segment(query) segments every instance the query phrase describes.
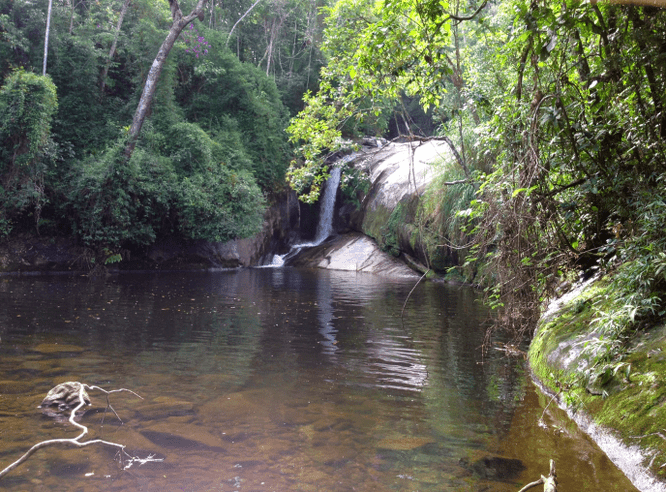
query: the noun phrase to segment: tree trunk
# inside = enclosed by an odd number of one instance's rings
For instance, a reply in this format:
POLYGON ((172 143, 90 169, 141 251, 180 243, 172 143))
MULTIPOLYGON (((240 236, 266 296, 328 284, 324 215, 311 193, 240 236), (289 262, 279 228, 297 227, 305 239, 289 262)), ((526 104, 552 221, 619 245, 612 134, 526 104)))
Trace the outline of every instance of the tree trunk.
POLYGON ((189 15, 184 18, 177 0, 169 0, 173 22, 168 34, 161 46, 147 76, 139 103, 134 116, 132 124, 129 130, 127 144, 124 153, 128 162, 134 151, 142 126, 149 111, 150 107, 162 69, 171 49, 180 34, 185 27, 193 21, 198 18, 202 21, 204 10, 207 0, 198 0, 196 5, 189 15))
POLYGON ((73 29, 74 20, 75 12, 75 8, 76 6, 72 0, 71 4, 70 19, 69 29, 67 34, 72 35, 73 29))
POLYGON ((270 76, 271 63, 273 56, 273 48, 277 30, 276 28, 277 18, 274 18, 271 27, 269 36, 269 40, 266 51, 267 57, 266 77, 270 76))
POLYGON ((226 42, 227 47, 229 43, 229 41, 233 32, 239 23, 253 10, 256 5, 258 5, 261 0, 256 0, 254 4, 240 17, 232 27, 232 28, 229 33, 226 42))
POLYGON ((104 91, 105 87, 105 82, 108 75, 109 68, 115 54, 118 40, 124 17, 131 2, 131 0, 125 0, 122 7, 117 24, 114 38, 108 57, 106 64, 101 77, 101 90, 104 91))
MULTIPOLYGON (((653 67, 650 62, 642 63, 648 83, 649 91, 653 101, 655 119, 659 117, 658 132, 660 138, 666 138, 666 114, 663 110, 662 104, 663 86, 661 88, 653 67)), ((647 27, 645 19, 649 14, 645 14, 642 18, 639 10, 632 5, 629 9, 629 18, 633 24, 634 37, 642 54, 644 54, 646 60, 653 59, 649 54, 649 49, 644 37, 646 34, 639 32, 647 27)), ((659 55, 663 56, 664 51, 663 46, 659 51, 659 55)))
POLYGON ((49 0, 48 7, 47 19, 45 37, 44 49, 43 66, 43 71, 42 75, 45 76, 46 74, 47 61, 48 49, 49 40, 50 26, 51 15, 52 9, 52 0, 49 0))

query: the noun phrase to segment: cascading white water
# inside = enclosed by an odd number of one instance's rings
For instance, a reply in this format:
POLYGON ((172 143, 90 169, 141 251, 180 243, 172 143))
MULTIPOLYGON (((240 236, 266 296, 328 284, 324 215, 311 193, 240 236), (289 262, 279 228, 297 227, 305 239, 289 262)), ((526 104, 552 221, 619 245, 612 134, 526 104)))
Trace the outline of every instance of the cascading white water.
MULTIPOLYGON (((312 242, 293 245, 289 253, 282 255, 275 255, 270 266, 275 267, 283 266, 285 257, 292 256, 303 248, 309 248, 317 246, 326 240, 333 232, 333 218, 337 192, 341 177, 341 167, 334 167, 331 171, 322 195, 320 205, 320 215, 315 237, 312 242)), ((348 159, 342 161, 346 163, 348 159)))
POLYGON ((321 201, 320 217, 313 245, 319 245, 330 236, 333 231, 333 217, 337 192, 340 183, 341 171, 341 167, 336 167, 331 170, 321 201))

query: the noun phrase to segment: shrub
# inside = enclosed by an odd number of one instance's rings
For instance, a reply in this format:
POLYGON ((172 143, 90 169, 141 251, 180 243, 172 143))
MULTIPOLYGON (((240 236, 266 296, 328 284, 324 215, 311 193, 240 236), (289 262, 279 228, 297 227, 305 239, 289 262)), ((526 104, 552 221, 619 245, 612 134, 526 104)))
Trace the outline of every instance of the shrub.
POLYGON ((196 59, 183 51, 179 63, 182 80, 176 91, 176 99, 183 108, 188 120, 197 123, 211 135, 220 133, 223 137, 232 128, 240 138, 244 154, 248 156, 255 179, 265 189, 274 188, 276 184, 283 184, 289 160, 289 147, 283 132, 287 125, 288 114, 281 101, 275 82, 253 65, 241 62, 225 46, 226 34, 216 31, 204 30, 206 40, 211 44, 204 61, 196 59))
POLYGON ((92 157, 75 164, 71 170, 69 195, 71 199, 67 207, 73 231, 86 245, 93 246, 101 245, 115 248, 128 245, 147 245, 154 241, 164 221, 168 219, 176 177, 169 160, 152 155, 138 148, 128 163, 124 159, 122 141, 97 158, 92 157))
POLYGON ((237 238, 248 237, 259 232, 262 226, 265 201, 260 189, 249 172, 229 170, 222 165, 217 165, 216 168, 196 174, 190 178, 184 177, 179 186, 176 205, 179 231, 185 237, 191 239, 204 239, 214 241, 226 241, 237 238))
POLYGON ((29 214, 33 214, 35 226, 39 226, 41 210, 47 200, 45 190, 45 175, 50 154, 54 149, 50 138, 52 118, 57 109, 56 88, 49 77, 40 76, 18 69, 8 77, 0 92, 0 206, 5 211, 0 219, 0 229, 7 234, 11 228, 11 222, 29 214))
MULTIPOLYGON (((142 148, 137 148, 129 162, 124 158, 122 140, 98 158, 90 158, 80 162, 72 168, 69 195, 71 199, 65 211, 70 218, 74 232, 87 245, 114 249, 152 244, 159 235, 175 234, 187 239, 221 241, 250 236, 259 231, 262 225, 265 202, 260 189, 249 172, 230 169, 222 163, 216 163, 209 158, 210 147, 206 145, 195 148, 195 152, 202 160, 184 170, 183 162, 149 152, 142 148)), ((185 123, 184 128, 204 142, 207 137, 198 133, 194 127, 185 123)))
POLYGON ((50 136, 51 122, 57 107, 56 87, 48 76, 41 76, 21 70, 17 70, 8 77, 0 90, 0 131, 2 162, 6 172, 8 164, 11 167, 29 165, 40 158, 50 136))

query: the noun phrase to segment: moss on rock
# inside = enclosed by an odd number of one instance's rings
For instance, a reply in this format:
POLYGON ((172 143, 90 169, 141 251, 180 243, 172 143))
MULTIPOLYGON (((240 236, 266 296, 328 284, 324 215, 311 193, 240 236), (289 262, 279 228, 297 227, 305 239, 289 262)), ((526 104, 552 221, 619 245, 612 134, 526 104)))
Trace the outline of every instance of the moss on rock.
POLYGON ((602 280, 591 284, 581 292, 561 303, 557 310, 544 317, 531 344, 528 355, 529 363, 535 377, 545 388, 559 395, 560 402, 572 412, 584 413, 596 424, 609 431, 628 448, 638 446, 644 455, 643 466, 666 485, 666 325, 662 324, 644 327, 630 338, 622 341, 621 356, 606 357, 606 342, 595 327, 594 320, 608 306, 604 304, 607 283, 602 280))

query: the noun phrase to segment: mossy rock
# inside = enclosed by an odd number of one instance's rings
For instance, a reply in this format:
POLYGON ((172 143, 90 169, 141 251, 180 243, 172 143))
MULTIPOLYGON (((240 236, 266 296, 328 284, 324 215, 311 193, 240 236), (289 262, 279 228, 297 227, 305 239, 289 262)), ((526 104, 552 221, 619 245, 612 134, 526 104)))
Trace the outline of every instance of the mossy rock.
POLYGON ((585 350, 589 344, 599 340, 600 335, 589 328, 594 314, 590 304, 595 297, 603 294, 603 287, 589 287, 578 294, 573 296, 552 315, 547 315, 538 328, 535 336, 530 346, 528 357, 533 371, 538 378, 553 391, 557 391, 562 383, 572 383, 580 374, 584 374, 593 364, 595 353, 591 350, 585 350))
POLYGON ((633 335, 624 345, 624 358, 601 361, 595 360, 595 351, 591 346, 601 336, 593 329, 593 320, 607 293, 603 282, 598 282, 563 304, 556 312, 540 325, 529 349, 528 359, 535 377, 551 391, 560 394, 560 400, 577 411, 582 411, 603 428, 609 430, 628 447, 639 446, 649 458, 645 458, 644 466, 660 479, 666 479, 666 433, 663 429, 666 421, 666 325, 660 324, 633 335))

